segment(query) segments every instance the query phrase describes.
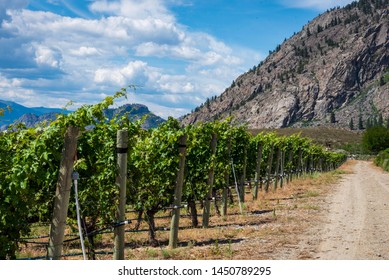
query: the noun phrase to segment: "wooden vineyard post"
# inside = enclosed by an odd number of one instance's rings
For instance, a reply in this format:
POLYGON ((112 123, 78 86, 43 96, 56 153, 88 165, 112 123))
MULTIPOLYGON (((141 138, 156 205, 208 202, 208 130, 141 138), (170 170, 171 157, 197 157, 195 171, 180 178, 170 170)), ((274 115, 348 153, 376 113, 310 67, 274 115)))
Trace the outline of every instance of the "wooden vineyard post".
POLYGON ((278 148, 277 153, 276 163, 276 167, 274 175, 275 179, 274 184, 274 190, 278 189, 277 188, 278 183, 279 179, 279 172, 281 157, 281 148, 278 148))
POLYGON ((245 200, 245 181, 246 177, 247 161, 247 147, 245 147, 244 150, 244 160, 242 174, 240 180, 239 192, 240 198, 240 200, 243 204, 245 200))
MULTIPOLYGON (((226 186, 223 188, 222 195, 222 216, 226 216, 227 214, 228 200, 229 182, 229 175, 230 177, 229 168, 227 171, 227 168, 224 175, 225 177, 225 182, 226 186)), ((231 145, 231 139, 228 139, 227 147, 228 155, 230 156, 228 156, 230 159, 231 145)))
POLYGON ((177 248, 178 240, 178 235, 179 223, 182 192, 184 180, 185 163, 186 155, 186 147, 187 135, 182 135, 179 140, 179 152, 180 156, 179 163, 179 169, 177 174, 177 178, 176 182, 174 200, 174 204, 172 212, 171 226, 169 240, 169 247, 173 249, 177 248))
POLYGON ((307 174, 309 170, 308 166, 309 160, 309 159, 307 156, 303 161, 303 165, 304 175, 308 175, 307 174))
POLYGON ((259 182, 261 179, 260 174, 261 168, 262 152, 263 148, 261 144, 258 144, 258 148, 257 155, 256 164, 255 181, 254 192, 253 199, 256 200, 257 200, 258 196, 258 192, 259 182))
POLYGON ((297 174, 299 178, 302 174, 302 151, 303 150, 299 149, 298 159, 297 166, 297 174))
MULTIPOLYGON (((127 162, 128 140, 128 130, 118 130, 117 133, 117 162, 119 171, 116 180, 116 184, 119 189, 119 204, 117 208, 116 217, 116 221, 119 223, 123 223, 125 220, 126 193, 127 171, 127 162)), ((120 225, 115 227, 114 232, 114 245, 113 260, 124 260, 125 238, 125 230, 124 223, 120 225)))
POLYGON ((311 168, 312 172, 310 173, 314 173, 316 171, 317 167, 317 161, 315 157, 312 157, 312 161, 311 168))
POLYGON ((214 180, 214 167, 215 161, 214 157, 216 153, 217 137, 218 136, 214 133, 212 134, 211 147, 212 159, 211 166, 209 171, 208 180, 208 185, 209 189, 204 205, 203 214, 202 225, 205 229, 209 226, 210 208, 212 196, 212 192, 214 180))
POLYGON ((308 155, 304 161, 305 171, 306 175, 307 174, 309 173, 309 175, 311 171, 310 168, 311 170, 310 166, 311 162, 311 157, 309 156, 308 155))
POLYGON ((283 188, 284 175, 284 171, 285 157, 285 151, 281 151, 281 155, 280 170, 280 188, 283 188))
POLYGON ((320 156, 318 166, 319 172, 323 173, 323 158, 321 157, 320 156))
POLYGON ((225 173, 225 180, 226 186, 223 188, 222 193, 222 211, 221 215, 224 217, 225 216, 227 216, 228 200, 229 181, 229 173, 227 170, 225 173))
POLYGON ((289 166, 288 170, 287 183, 292 182, 293 178, 293 170, 294 166, 293 161, 293 152, 291 148, 289 151, 288 158, 288 162, 289 166))
POLYGON ((77 146, 77 138, 79 134, 79 128, 75 127, 68 127, 65 134, 64 141, 64 145, 59 171, 59 175, 56 187, 56 193, 54 203, 54 207, 53 218, 51 223, 47 256, 48 259, 57 260, 61 258, 63 245, 64 234, 67 216, 71 187, 71 177, 73 170, 73 166, 76 154, 77 146))
POLYGON ((268 192, 270 184, 271 178, 271 173, 273 161, 274 146, 272 144, 268 157, 267 170, 266 172, 267 176, 265 188, 265 191, 268 192))

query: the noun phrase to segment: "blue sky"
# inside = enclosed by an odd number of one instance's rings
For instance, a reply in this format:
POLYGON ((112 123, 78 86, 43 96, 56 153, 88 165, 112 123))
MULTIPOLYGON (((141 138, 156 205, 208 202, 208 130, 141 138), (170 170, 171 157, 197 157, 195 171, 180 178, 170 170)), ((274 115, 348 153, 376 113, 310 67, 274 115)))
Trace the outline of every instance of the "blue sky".
POLYGON ((163 117, 171 116, 179 117, 204 102, 207 97, 221 94, 236 77, 259 63, 272 50, 317 15, 332 7, 348 4, 351 0, 216 0, 28 0, 0 0, 0 99, 14 101, 26 106, 62 107, 72 100, 72 109, 83 104, 92 104, 128 85, 135 85, 137 89, 129 94, 128 100, 118 100, 117 105, 128 102, 145 104, 155 113, 163 117))

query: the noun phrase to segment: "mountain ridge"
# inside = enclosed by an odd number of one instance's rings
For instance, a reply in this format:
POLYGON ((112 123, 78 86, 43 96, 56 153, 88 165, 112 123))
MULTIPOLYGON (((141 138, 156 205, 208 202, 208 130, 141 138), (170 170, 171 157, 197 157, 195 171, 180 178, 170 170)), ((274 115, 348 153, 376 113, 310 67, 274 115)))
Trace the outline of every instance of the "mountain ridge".
POLYGON ((245 123, 250 128, 269 128, 319 126, 332 126, 344 128, 348 127, 351 120, 356 124, 360 118, 364 124, 371 118, 376 118, 380 115, 389 119, 389 23, 388 0, 362 0, 340 8, 331 9, 310 21, 297 33, 276 47, 265 60, 235 79, 230 86, 220 95, 207 100, 190 114, 184 116, 180 119, 184 125, 199 122, 209 121, 233 116, 236 123, 245 123))
POLYGON ((28 107, 24 106, 12 101, 2 100, 0 98, 0 109, 4 110, 3 114, 0 118, 0 129, 3 130, 9 125, 15 122, 19 122, 27 120, 29 116, 34 119, 38 122, 47 119, 52 118, 52 114, 59 113, 64 113, 66 114, 72 111, 58 108, 33 107, 28 107))
MULTIPOLYGON (((10 124, 23 123, 28 127, 33 127, 42 122, 50 122, 56 119, 56 115, 62 113, 66 114, 71 113, 71 111, 57 108, 33 107, 26 107, 11 101, 0 100, 0 108, 4 109, 4 116, 0 117, 0 130, 5 130, 10 124), (12 110, 7 110, 8 106, 12 110)), ((108 119, 111 119, 117 115, 121 116, 128 113, 128 118, 132 121, 138 120, 145 116, 147 116, 142 126, 144 128, 152 128, 157 126, 165 121, 164 119, 150 112, 147 106, 140 104, 126 104, 116 108, 109 108, 104 110, 104 113, 108 119)))

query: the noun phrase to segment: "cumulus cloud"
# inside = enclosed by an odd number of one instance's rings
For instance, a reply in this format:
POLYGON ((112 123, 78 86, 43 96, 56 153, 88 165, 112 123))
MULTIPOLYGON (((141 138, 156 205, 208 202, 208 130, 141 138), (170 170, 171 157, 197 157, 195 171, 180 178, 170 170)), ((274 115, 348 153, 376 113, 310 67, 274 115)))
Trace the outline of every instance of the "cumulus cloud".
POLYGON ((11 1, 0 0, 0 7, 7 11, 7 16, 0 24, 0 48, 9 50, 8 53, 0 52, 0 89, 1 95, 14 101, 18 99, 25 105, 28 99, 34 100, 29 104, 50 100, 50 106, 60 107, 66 104, 65 100, 73 100, 77 104, 96 101, 124 86, 131 84, 139 87, 131 102, 144 103, 152 108, 158 109, 166 117, 170 114, 184 113, 204 101, 206 97, 221 93, 227 85, 239 74, 248 69, 247 63, 260 58, 256 52, 231 47, 207 33, 192 32, 177 22, 173 14, 167 8, 165 0, 117 0, 113 1, 99 0, 91 2, 89 10, 97 16, 93 19, 62 16, 52 12, 23 9, 27 3, 21 0, 11 1), (43 93, 45 98, 38 98, 43 93), (2 37, 2 32, 8 35, 2 37))
POLYGON ((174 21, 174 17, 171 13, 165 6, 163 0, 123 0, 113 1, 101 0, 97 0, 92 3, 89 7, 92 12, 113 15, 118 15, 123 16, 134 19, 148 19, 146 18, 160 19, 165 22, 170 22, 174 21))
POLYGON ((9 79, 0 74, 0 98, 2 99, 19 102, 23 105, 27 104, 35 95, 33 90, 23 88, 21 79, 13 78, 9 79))
POLYGON ((0 88, 5 89, 15 88, 20 86, 21 83, 19 79, 14 78, 10 79, 8 79, 2 75, 0 73, 0 88))
POLYGON ((175 25, 169 22, 165 22, 155 18, 141 19, 136 19, 120 16, 97 19, 88 19, 65 17, 49 12, 23 10, 10 12, 11 20, 7 21, 2 24, 2 29, 9 31, 18 36, 32 37, 38 40, 45 39, 46 41, 55 38, 59 43, 64 42, 73 42, 77 44, 88 41, 98 44, 105 43, 109 38, 112 45, 119 44, 126 44, 130 47, 135 44, 139 44, 146 41, 171 44, 177 44, 185 37, 184 32, 175 25))
POLYGON ((97 83, 104 84, 108 83, 114 86, 120 86, 131 84, 139 83, 143 84, 147 82, 149 73, 151 69, 147 65, 147 63, 140 61, 130 61, 125 67, 119 68, 100 68, 96 70, 94 77, 94 81, 97 83))
POLYGON ((60 68, 61 60, 62 60, 62 56, 60 51, 55 49, 50 48, 41 45, 36 47, 35 54, 35 62, 36 60, 38 66, 47 66, 53 68, 60 68))
MULTIPOLYGON (((147 63, 138 60, 136 61, 132 61, 122 67, 100 68, 96 70, 94 77, 94 82, 100 84, 115 86, 126 85, 133 85, 137 86, 141 89, 145 89, 153 94, 162 94, 166 95, 171 94, 175 94, 179 95, 187 93, 193 93, 195 89, 194 83, 192 78, 185 75, 174 75, 164 74, 164 69, 149 66, 147 63)), ((171 101, 174 100, 170 96, 167 100, 171 101)))
MULTIPOLYGON (((191 93, 194 91, 195 87, 191 81, 185 76, 180 76, 162 75, 157 82, 162 90, 166 92, 168 92, 176 94, 191 93)), ((170 95, 170 97, 176 97, 174 98, 170 98, 171 101, 176 101, 178 97, 177 95, 170 95)))
POLYGON ((29 1, 27 0, 11 0, 13 1, 7 0, 0 0, 0 24, 2 20, 8 17, 7 14, 7 10, 18 10, 22 9, 26 7, 29 1))
POLYGON ((344 6, 356 0, 281 0, 281 4, 282 3, 290 7, 301 8, 307 8, 322 11, 335 7, 340 6, 344 6))
POLYGON ((86 56, 92 56, 101 55, 102 53, 101 51, 94 47, 80 46, 82 47, 78 47, 80 48, 70 50, 70 54, 74 55, 75 56, 85 57, 86 56))
POLYGON ((192 70, 195 66, 199 67, 203 67, 227 65, 238 65, 243 63, 242 59, 234 55, 233 54, 233 50, 210 35, 202 33, 192 33, 186 35, 184 40, 182 40, 178 45, 159 44, 152 42, 147 42, 140 44, 135 47, 135 53, 139 56, 153 56, 165 58, 169 57, 171 58, 187 60, 192 63, 192 70))

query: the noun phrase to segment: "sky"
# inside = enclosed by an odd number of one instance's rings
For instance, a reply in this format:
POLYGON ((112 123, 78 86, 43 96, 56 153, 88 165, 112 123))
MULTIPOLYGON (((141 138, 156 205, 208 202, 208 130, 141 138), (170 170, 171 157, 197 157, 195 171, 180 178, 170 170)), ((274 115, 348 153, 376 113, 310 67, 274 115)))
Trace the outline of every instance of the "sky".
POLYGON ((135 86, 135 91, 129 89, 128 100, 117 100, 116 107, 126 103, 140 103, 146 105, 154 113, 165 118, 169 116, 178 117, 189 112, 208 98, 222 93, 235 79, 265 58, 271 50, 298 31, 313 18, 330 8, 349 4, 351 0, 122 0, 0 0, 0 99, 16 102, 27 107, 51 107, 62 108, 71 101, 72 105, 67 109, 74 109, 84 104, 94 104, 124 87, 135 86))

